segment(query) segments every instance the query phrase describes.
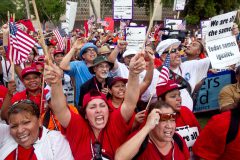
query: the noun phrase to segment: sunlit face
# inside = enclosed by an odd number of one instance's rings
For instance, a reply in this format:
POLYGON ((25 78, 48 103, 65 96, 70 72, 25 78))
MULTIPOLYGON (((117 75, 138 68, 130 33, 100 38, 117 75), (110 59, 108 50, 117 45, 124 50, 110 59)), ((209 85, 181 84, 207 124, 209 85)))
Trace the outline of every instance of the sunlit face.
POLYGON ((11 114, 9 117, 10 134, 18 144, 27 149, 31 147, 38 138, 39 134, 39 129, 41 125, 41 121, 37 117, 26 111, 22 111, 22 112, 15 114, 11 114))
POLYGON ((107 78, 109 73, 110 67, 110 66, 107 62, 103 62, 99 64, 94 67, 93 70, 95 74, 96 77, 99 78, 103 78, 103 79, 107 78))
POLYGON ((185 51, 186 54, 189 55, 199 55, 201 51, 200 50, 201 46, 200 42, 195 41, 193 42, 189 45, 185 51))
POLYGON ((54 60, 57 65, 61 65, 60 64, 64 56, 61 52, 60 54, 58 54, 54 55, 54 60))
POLYGON ((114 97, 120 99, 124 99, 126 89, 126 85, 125 83, 121 81, 117 81, 113 86, 112 84, 111 90, 110 88, 109 92, 112 96, 114 99, 114 97))
POLYGON ((93 61, 97 56, 97 54, 95 50, 93 49, 95 48, 88 48, 87 50, 86 48, 86 53, 85 53, 82 55, 83 59, 87 62, 92 63, 93 61))
POLYGON ((179 66, 181 63, 181 56, 178 50, 174 51, 176 52, 171 52, 170 55, 170 66, 179 66))
POLYGON ((109 111, 108 107, 106 103, 103 99, 92 99, 88 104, 86 108, 86 113, 85 117, 89 122, 93 130, 97 131, 101 131, 106 125, 108 121, 109 115, 109 111))
POLYGON ((169 92, 165 95, 165 102, 172 106, 175 112, 176 111, 180 111, 181 107, 181 103, 182 99, 181 98, 180 91, 177 89, 174 90, 169 92))
MULTIPOLYGON (((157 141, 164 142, 171 142, 172 140, 173 134, 174 136, 176 125, 175 120, 176 119, 172 118, 169 120, 163 121, 159 121, 158 125, 151 131, 151 134, 157 139, 159 140, 157 141)), ((161 113, 166 114, 170 114, 174 113, 173 109, 171 108, 164 108, 160 109, 161 111, 161 113)))
POLYGON ((40 75, 34 73, 30 73, 26 75, 23 79, 23 83, 26 88, 27 89, 31 91, 34 91, 40 88, 41 86, 41 79, 40 75))

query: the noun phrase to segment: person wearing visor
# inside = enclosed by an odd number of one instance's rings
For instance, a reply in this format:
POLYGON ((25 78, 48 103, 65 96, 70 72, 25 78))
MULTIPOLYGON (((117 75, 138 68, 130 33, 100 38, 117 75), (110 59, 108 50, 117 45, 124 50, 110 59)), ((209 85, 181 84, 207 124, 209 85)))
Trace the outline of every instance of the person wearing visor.
MULTIPOLYGON (((178 48, 181 43, 179 40, 175 39, 166 39, 168 40, 161 41, 157 47, 156 50, 161 57, 165 60, 167 56, 168 55, 165 53, 170 53, 170 79, 173 79, 178 83, 183 86, 186 86, 186 89, 182 89, 181 91, 181 95, 183 98, 182 104, 187 107, 192 111, 195 103, 196 103, 196 94, 200 87, 196 87, 198 83, 202 81, 203 79, 207 77, 207 73, 210 65, 210 61, 209 58, 205 58, 200 60, 190 60, 182 63, 181 61, 181 57, 179 53, 179 48, 178 48)), ((185 52, 194 53, 196 49, 198 54, 202 48, 201 48, 199 43, 195 42, 190 45, 189 51, 185 52)), ((161 70, 161 68, 158 69, 161 70)))
POLYGON ((92 90, 84 96, 81 111, 82 116, 76 115, 69 110, 64 101, 64 95, 62 91, 62 84, 59 79, 62 73, 58 67, 52 64, 53 65, 46 66, 45 75, 46 81, 51 85, 52 91, 52 97, 51 102, 53 111, 60 123, 65 129, 64 133, 69 142, 75 159, 78 160, 86 159, 87 160, 92 159, 96 160, 105 159, 114 159, 114 155, 116 150, 126 139, 130 131, 129 122, 134 112, 140 91, 139 86, 139 73, 143 71, 146 66, 146 64, 142 54, 137 54, 131 61, 129 67, 130 74, 129 72, 128 84, 123 104, 119 110, 113 111, 107 103, 106 95, 96 90, 92 90))
POLYGON ((50 131, 42 126, 39 107, 32 101, 28 99, 25 99, 20 101, 15 102, 12 106, 9 107, 8 114, 8 125, 0 123, 0 136, 1 134, 0 143, 0 159, 11 160, 18 160, 22 159, 29 160, 48 160, 52 159, 57 160, 73 160, 72 153, 68 142, 65 138, 60 132, 54 131, 50 131))
POLYGON ((146 122, 144 126, 136 133, 130 136, 131 138, 118 148, 115 155, 115 160, 124 160, 133 159, 144 160, 149 159, 154 160, 165 159, 188 160, 190 157, 185 141, 181 138, 182 137, 175 132, 176 124, 175 119, 176 121, 176 113, 171 106, 166 103, 161 101, 158 101, 150 105, 146 122))
MULTIPOLYGON (((201 128, 198 121, 193 113, 186 107, 181 105, 182 99, 181 95, 180 94, 180 90, 184 88, 185 87, 180 86, 180 88, 177 83, 176 84, 174 80, 168 80, 166 85, 157 85, 156 89, 158 98, 163 101, 170 105, 177 114, 176 115, 176 131, 183 137, 187 137, 185 136, 191 137, 191 136, 192 132, 196 132, 197 134, 196 136, 198 136, 200 131, 201 131, 201 128), (191 132, 186 132, 190 130, 193 131, 191 132)), ((193 156, 191 150, 191 148, 196 140, 197 137, 194 138, 196 139, 192 140, 191 139, 192 144, 190 145, 188 145, 191 156, 193 156)), ((186 144, 188 144, 187 142, 191 140, 188 139, 189 140, 186 139, 186 144)))

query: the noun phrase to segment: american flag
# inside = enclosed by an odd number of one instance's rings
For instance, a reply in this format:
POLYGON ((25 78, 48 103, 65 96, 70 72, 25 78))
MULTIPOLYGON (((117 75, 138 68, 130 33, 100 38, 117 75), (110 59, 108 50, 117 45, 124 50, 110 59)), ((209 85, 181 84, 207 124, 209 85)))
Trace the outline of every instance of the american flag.
POLYGON ((53 29, 53 34, 54 34, 58 42, 58 44, 57 45, 60 50, 64 50, 65 47, 64 38, 65 40, 64 35, 64 31, 62 32, 61 30, 55 29, 54 31, 53 29))
POLYGON ((177 24, 177 29, 180 30, 186 30, 186 20, 185 20, 183 21, 182 22, 182 23, 178 25, 177 24))
POLYGON ((36 43, 36 41, 26 33, 22 31, 23 30, 17 28, 16 23, 11 20, 9 24, 10 33, 9 38, 9 47, 8 58, 14 62, 16 64, 26 61, 29 54, 36 43))
POLYGON ((160 73, 159 80, 158 84, 156 85, 160 86, 158 85, 162 86, 160 85, 166 85, 169 79, 169 74, 170 60, 170 54, 168 53, 162 68, 160 73))

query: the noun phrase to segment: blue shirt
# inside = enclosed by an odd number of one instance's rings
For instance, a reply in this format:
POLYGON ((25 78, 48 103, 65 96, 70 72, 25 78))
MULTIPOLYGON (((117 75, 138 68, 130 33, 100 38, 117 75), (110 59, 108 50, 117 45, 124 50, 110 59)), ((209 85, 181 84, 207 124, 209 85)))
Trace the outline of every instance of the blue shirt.
POLYGON ((74 78, 75 82, 75 91, 76 89, 75 95, 76 93, 75 98, 75 103, 77 106, 79 102, 80 90, 81 85, 93 77, 91 73, 89 72, 88 67, 85 62, 86 61, 72 61, 74 62, 70 62, 70 69, 69 71, 65 71, 65 73, 66 73, 72 77, 74 78))

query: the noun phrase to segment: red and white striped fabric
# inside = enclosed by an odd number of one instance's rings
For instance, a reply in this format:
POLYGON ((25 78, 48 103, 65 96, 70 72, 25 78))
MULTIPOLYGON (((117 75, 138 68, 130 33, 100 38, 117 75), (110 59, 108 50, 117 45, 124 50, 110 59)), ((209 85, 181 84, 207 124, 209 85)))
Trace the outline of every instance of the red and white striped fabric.
POLYGON ((10 30, 9 41, 9 45, 8 58, 16 64, 22 63, 22 62, 26 61, 29 54, 36 43, 36 41, 29 35, 20 29, 18 29, 15 23, 16 22, 10 22, 9 25, 10 30))
POLYGON ((169 69, 165 66, 163 66, 160 73, 159 78, 159 83, 158 81, 157 86, 166 85, 169 79, 169 69))
POLYGON ((64 40, 65 38, 61 36, 61 35, 58 29, 54 29, 56 30, 53 30, 53 34, 54 34, 58 42, 57 47, 59 48, 57 49, 64 50, 65 46, 64 40))

